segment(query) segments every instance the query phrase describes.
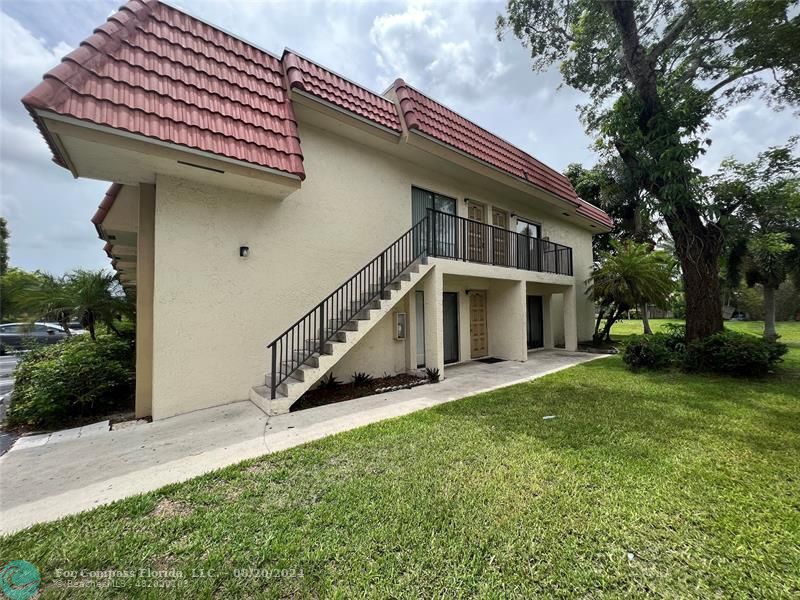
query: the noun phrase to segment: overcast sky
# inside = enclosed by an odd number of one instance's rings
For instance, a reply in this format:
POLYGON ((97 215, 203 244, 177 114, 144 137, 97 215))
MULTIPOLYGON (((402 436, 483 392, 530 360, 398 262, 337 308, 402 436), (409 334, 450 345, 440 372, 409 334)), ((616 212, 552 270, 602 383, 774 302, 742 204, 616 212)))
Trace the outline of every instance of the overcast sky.
MULTIPOLYGON (((528 53, 513 37, 498 43, 493 24, 505 2, 369 2, 218 0, 180 0, 176 5, 274 53, 288 47, 380 93, 398 76, 561 171, 571 162, 593 163, 592 140, 584 134, 574 106, 582 101, 581 94, 566 88, 558 90, 559 73, 536 74, 530 70, 528 53)), ((11 264, 18 267, 60 273, 76 267, 99 268, 109 266, 90 220, 108 184, 90 180, 74 180, 68 171, 51 163, 49 150, 19 100, 51 68, 115 10, 122 0, 2 0, 0 19, 0 95, 0 213, 9 220, 11 264)), ((750 161, 760 149, 785 142, 789 135, 800 132, 797 120, 789 111, 775 114, 755 99, 732 110, 724 121, 715 124, 710 134, 714 145, 698 166, 711 173, 722 158, 731 155, 750 161)))

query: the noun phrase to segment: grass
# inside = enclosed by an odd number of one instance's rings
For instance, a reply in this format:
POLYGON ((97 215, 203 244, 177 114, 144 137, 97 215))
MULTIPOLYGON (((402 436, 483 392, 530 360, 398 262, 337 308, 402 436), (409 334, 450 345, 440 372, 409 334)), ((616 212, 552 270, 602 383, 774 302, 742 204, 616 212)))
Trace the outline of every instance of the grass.
MULTIPOLYGON (((800 348, 800 322, 778 322, 776 328, 782 342, 793 348, 800 348)), ((631 335, 642 333, 642 320, 624 320, 613 324, 610 337, 615 340, 623 339, 631 335)), ((764 321, 725 321, 725 327, 732 330, 759 336, 763 334, 764 321)), ((683 320, 673 319, 650 319, 651 330, 658 332, 668 323, 682 324, 683 320)))
MULTIPOLYGON (((800 349, 794 348, 777 374, 761 381, 678 374, 631 374, 617 356, 595 361, 531 382, 484 394, 342 434, 236 466, 50 524, 44 524, 0 540, 0 563, 21 558, 37 564, 44 580, 43 597, 174 597, 198 598, 293 597, 629 597, 798 597, 800 590, 800 349), (182 577, 115 577, 114 588, 61 589, 56 570, 131 571, 142 568, 178 572, 182 577), (142 586, 162 583, 177 585, 169 590, 142 586)), ((106 582, 110 579, 78 574, 73 581, 106 582)))

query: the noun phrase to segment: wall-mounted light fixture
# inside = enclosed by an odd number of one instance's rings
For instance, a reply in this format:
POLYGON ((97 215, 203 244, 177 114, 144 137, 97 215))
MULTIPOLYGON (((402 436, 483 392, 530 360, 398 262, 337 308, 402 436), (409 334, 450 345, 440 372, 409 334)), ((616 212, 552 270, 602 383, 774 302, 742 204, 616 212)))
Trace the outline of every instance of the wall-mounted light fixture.
POLYGON ((569 216, 567 217, 571 216, 570 213, 566 212, 561 213, 565 216, 569 216))
POLYGON ((250 252, 249 246, 240 246, 239 251, 239 256, 243 258, 247 258, 249 256, 250 252))

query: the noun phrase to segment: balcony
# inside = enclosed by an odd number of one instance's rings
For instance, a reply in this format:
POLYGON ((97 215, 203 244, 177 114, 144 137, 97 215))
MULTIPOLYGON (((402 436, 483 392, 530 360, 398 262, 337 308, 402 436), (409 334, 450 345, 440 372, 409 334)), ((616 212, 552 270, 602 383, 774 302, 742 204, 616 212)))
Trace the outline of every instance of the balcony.
POLYGON ((429 209, 424 232, 425 240, 420 235, 417 243, 426 248, 428 256, 538 272, 573 276, 572 249, 566 246, 439 211, 429 209))

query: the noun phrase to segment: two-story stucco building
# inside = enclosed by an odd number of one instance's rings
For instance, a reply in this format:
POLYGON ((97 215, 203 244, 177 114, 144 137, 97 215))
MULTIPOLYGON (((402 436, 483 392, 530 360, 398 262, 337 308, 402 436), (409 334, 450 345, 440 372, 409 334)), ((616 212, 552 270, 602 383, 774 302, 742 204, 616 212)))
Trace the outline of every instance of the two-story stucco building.
POLYGON ((382 94, 376 94, 288 49, 278 57, 160 1, 132 0, 106 21, 23 99, 59 164, 76 176, 112 182, 93 220, 122 283, 137 293, 137 415, 160 418, 249 397, 268 412, 283 412, 328 371, 344 379, 356 370, 378 375, 435 367, 446 377, 448 364, 489 356, 514 361, 537 360, 530 350, 558 345, 575 350, 578 340, 592 336, 593 305, 583 292, 592 261, 591 235, 610 230, 609 216, 577 197, 567 178, 399 79, 382 94))

